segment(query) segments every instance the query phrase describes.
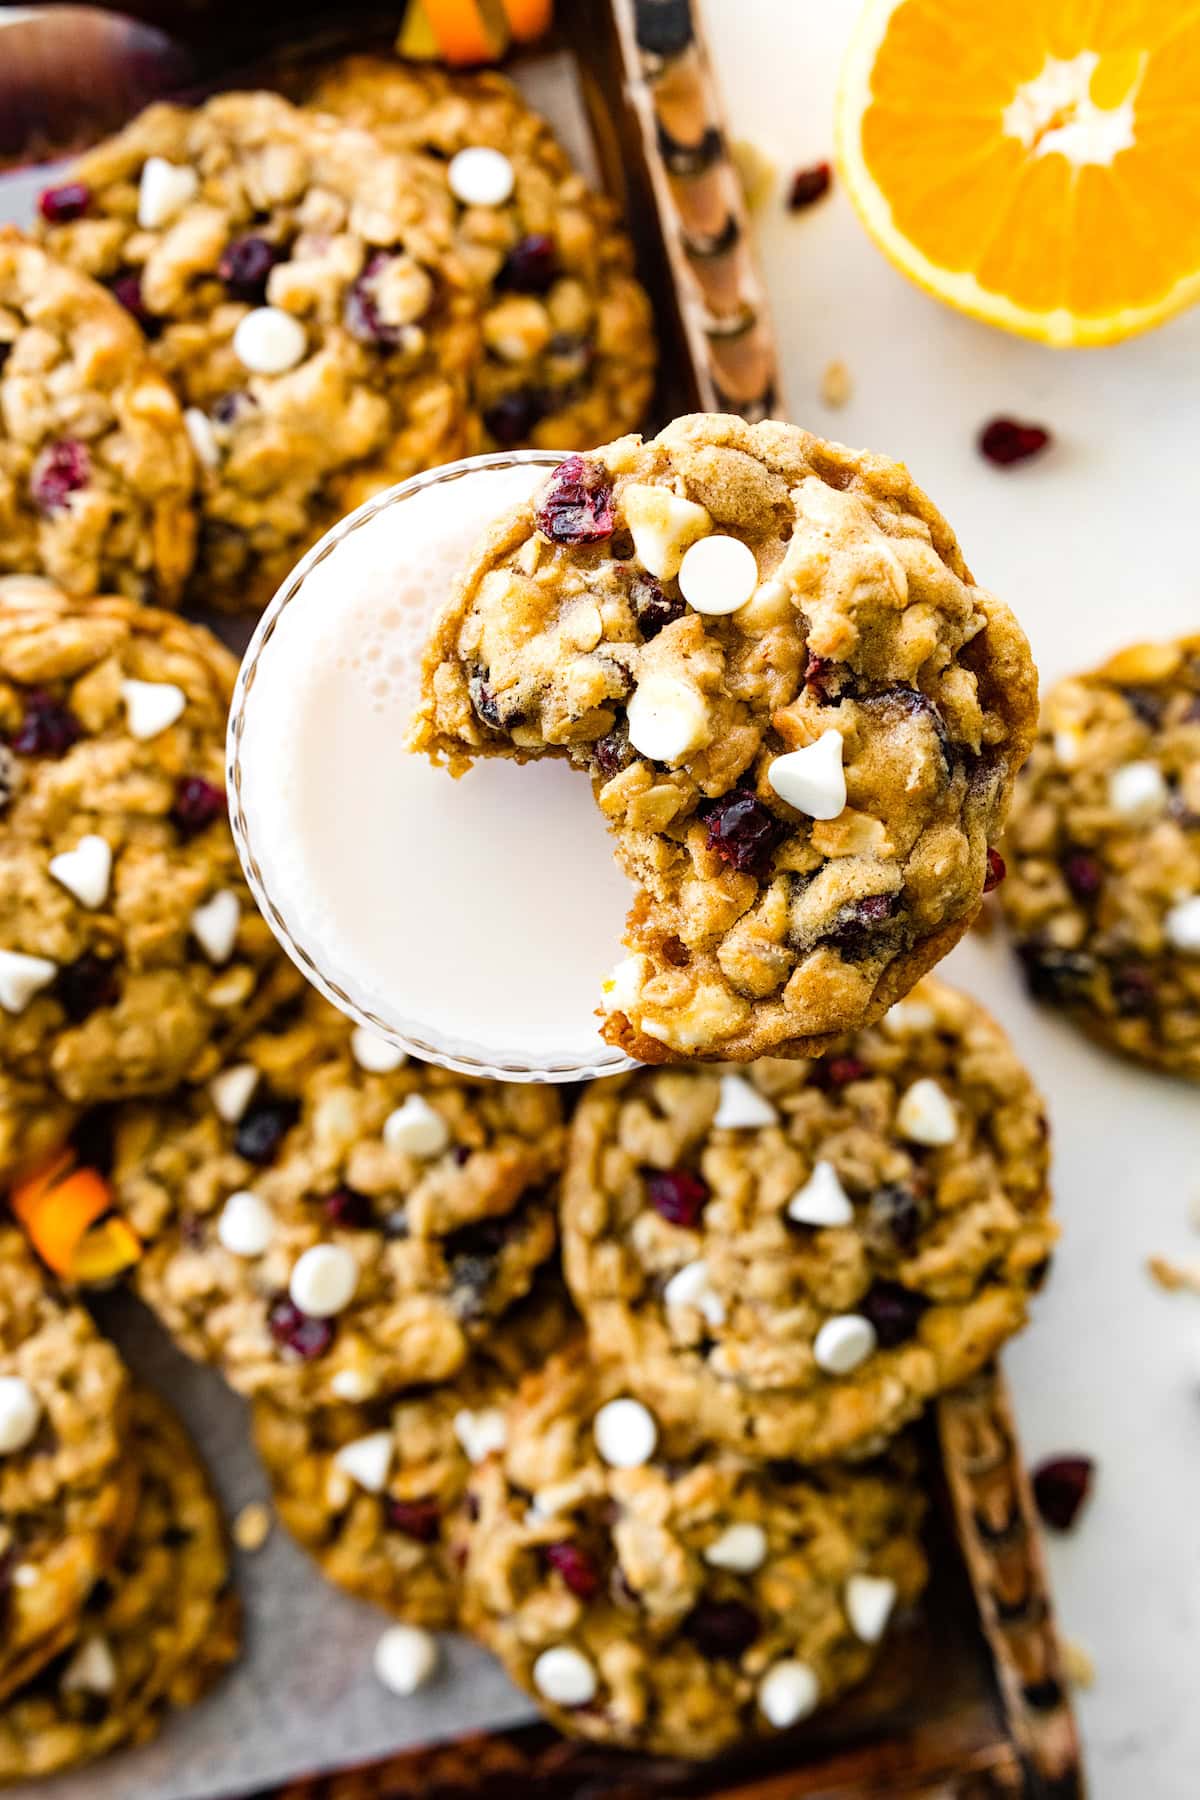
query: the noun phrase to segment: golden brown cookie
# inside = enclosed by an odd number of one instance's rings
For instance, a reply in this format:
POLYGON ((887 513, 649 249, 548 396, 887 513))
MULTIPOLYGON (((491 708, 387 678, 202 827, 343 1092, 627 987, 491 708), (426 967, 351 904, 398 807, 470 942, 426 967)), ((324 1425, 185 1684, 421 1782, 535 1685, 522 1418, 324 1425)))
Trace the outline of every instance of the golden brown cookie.
POLYGON ((226 1045, 252 1025, 256 1010, 277 985, 296 984, 243 883, 226 816, 223 765, 225 720, 236 669, 232 656, 202 627, 120 597, 74 601, 40 580, 0 578, 0 1171, 39 1158, 68 1130, 74 1108, 131 1094, 160 1091, 215 1070, 226 1045))
POLYGON ((294 1406, 370 1401, 410 1384, 454 1376, 505 1310, 523 1297, 556 1244, 554 1189, 564 1150, 560 1103, 554 1089, 469 1079, 417 1063, 380 1070, 379 1039, 368 1045, 343 1016, 314 995, 247 1041, 203 1090, 122 1109, 115 1128, 113 1178, 116 1202, 147 1247, 137 1272, 138 1290, 187 1353, 218 1365, 238 1390, 294 1406))
POLYGON ((151 360, 143 335, 122 307, 97 284, 9 228, 0 228, 0 573, 44 574, 76 596, 117 590, 135 599, 169 607, 177 603, 195 553, 194 459, 178 400, 151 360))
POLYGON ((589 771, 621 865, 637 887, 626 936, 631 952, 605 988, 603 1036, 643 1062, 821 1053, 841 1033, 878 1017, 946 953, 974 917, 994 867, 990 854, 1036 725, 1036 677, 1024 636, 1005 606, 972 584, 950 529, 899 464, 829 444, 789 425, 698 414, 675 422, 654 440, 624 439, 587 458, 568 458, 530 502, 497 523, 479 546, 430 638, 412 744, 459 771, 476 755, 558 755, 589 771))
POLYGON ((144 323, 158 363, 181 394, 201 470, 202 532, 195 592, 206 602, 241 609, 262 607, 303 550, 343 513, 382 487, 462 453, 466 446, 466 383, 479 343, 477 304, 453 256, 450 206, 421 158, 389 153, 365 131, 291 106, 275 94, 243 92, 220 95, 193 109, 157 104, 78 161, 66 178, 86 196, 72 218, 43 227, 52 249, 113 288, 144 323))
POLYGON ((559 1288, 548 1280, 497 1322, 462 1370, 448 1381, 409 1390, 372 1406, 343 1406, 293 1410, 260 1400, 253 1411, 255 1442, 272 1483, 273 1502, 281 1520, 333 1582, 415 1624, 436 1628, 454 1625, 459 1611, 461 1571, 454 1540, 471 1467, 502 1441, 505 1408, 522 1373, 540 1364, 579 1328, 559 1288))
POLYGON ((1025 1321, 1029 1294, 1041 1282, 1056 1235, 1048 1213, 1046 1124, 1040 1097, 1002 1032, 972 1000, 930 979, 884 1017, 813 1063, 764 1059, 742 1073, 704 1069, 650 1070, 593 1084, 575 1116, 564 1183, 563 1230, 566 1273, 598 1351, 622 1358, 629 1385, 668 1423, 751 1454, 812 1460, 872 1454, 935 1395, 972 1375, 1025 1321))
POLYGON ((1093 671, 1062 682, 1047 696, 1041 732, 1016 791, 1005 850, 1009 875, 999 895, 1032 995, 1060 1010, 1100 1041, 1153 1067, 1200 1079, 1200 637, 1130 646, 1093 671))
POLYGON ((889 1623, 916 1603, 927 1577, 919 1536, 924 1507, 907 1458, 866 1471, 764 1464, 691 1446, 631 1397, 619 1366, 592 1366, 578 1350, 556 1358, 522 1385, 509 1411, 507 1445, 471 1478, 476 1514, 467 1527, 465 1620, 560 1729, 577 1736, 671 1756, 706 1758, 745 1738, 797 1725, 868 1673, 889 1623))
POLYGON ((588 187, 545 124, 508 79, 492 71, 463 75, 366 56, 351 56, 323 72, 308 95, 309 101, 371 129, 389 149, 420 152, 428 159, 453 210, 456 254, 481 301, 483 351, 471 375, 471 398, 481 436, 476 448, 587 449, 643 424, 653 388, 656 348, 650 301, 635 277, 633 249, 611 202, 588 187))
POLYGON ((222 1519, 206 1475, 187 1436, 166 1405, 146 1391, 135 1395, 132 1455, 141 1483, 132 1529, 114 1566, 93 1591, 73 1642, 36 1679, 0 1705, 0 1781, 24 1780, 99 1759, 120 1746, 144 1742, 156 1735, 169 1708, 191 1705, 213 1685, 239 1649, 239 1606, 232 1588, 222 1519))

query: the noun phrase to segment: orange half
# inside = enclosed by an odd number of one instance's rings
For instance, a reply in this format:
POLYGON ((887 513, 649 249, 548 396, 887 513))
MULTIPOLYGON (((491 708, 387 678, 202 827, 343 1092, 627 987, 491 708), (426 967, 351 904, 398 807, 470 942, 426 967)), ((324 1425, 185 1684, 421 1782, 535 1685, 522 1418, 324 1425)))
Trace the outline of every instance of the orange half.
POLYGON ((1200 297, 1200 0, 867 0, 846 56, 837 105, 837 153, 843 180, 870 233, 893 262, 922 287, 966 313, 1054 346, 1110 343, 1156 325, 1200 297))

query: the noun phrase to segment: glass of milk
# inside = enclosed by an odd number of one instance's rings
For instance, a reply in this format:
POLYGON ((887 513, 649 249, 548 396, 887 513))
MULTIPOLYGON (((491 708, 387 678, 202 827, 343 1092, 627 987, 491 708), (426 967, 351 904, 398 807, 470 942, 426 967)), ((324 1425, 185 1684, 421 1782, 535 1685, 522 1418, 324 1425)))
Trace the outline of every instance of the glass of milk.
POLYGON ((569 1081, 618 1072, 629 1061, 599 1038, 596 1011, 602 979, 617 958, 629 897, 583 775, 555 758, 522 766, 505 759, 483 759, 458 780, 405 748, 405 736, 417 702, 423 644, 475 540, 494 518, 531 495, 560 457, 528 451, 470 458, 424 473, 377 496, 332 528, 296 567, 262 615, 241 667, 228 727, 228 787, 233 833, 250 887, 275 934, 308 979, 344 1012, 408 1053, 468 1073, 515 1080, 569 1081))

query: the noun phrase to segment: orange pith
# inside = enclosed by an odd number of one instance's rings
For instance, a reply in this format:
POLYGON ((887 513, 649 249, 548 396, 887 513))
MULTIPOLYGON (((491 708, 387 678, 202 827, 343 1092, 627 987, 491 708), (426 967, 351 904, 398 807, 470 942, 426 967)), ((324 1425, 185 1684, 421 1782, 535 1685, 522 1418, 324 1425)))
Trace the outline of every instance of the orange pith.
POLYGON ((1058 343, 1105 342, 1156 323, 1200 295, 1200 4, 1161 0, 870 0, 848 56, 839 109, 839 152, 848 188, 874 237, 905 271, 945 299, 998 324, 1058 343))

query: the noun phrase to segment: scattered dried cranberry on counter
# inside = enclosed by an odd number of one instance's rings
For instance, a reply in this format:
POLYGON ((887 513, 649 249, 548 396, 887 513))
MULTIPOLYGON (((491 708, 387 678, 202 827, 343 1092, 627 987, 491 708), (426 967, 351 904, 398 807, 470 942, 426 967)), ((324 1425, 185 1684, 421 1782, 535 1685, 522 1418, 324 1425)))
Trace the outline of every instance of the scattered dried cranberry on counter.
POLYGON ((821 161, 811 166, 797 171, 792 178, 787 199, 788 210, 794 212, 806 209, 828 194, 832 184, 832 169, 829 161, 821 161))
POLYGON ((709 1197, 709 1188, 702 1178, 688 1170, 680 1168, 666 1171, 648 1171, 645 1177, 650 1203, 660 1215, 669 1222, 688 1228, 695 1227, 709 1197))
POLYGON ((1068 1455, 1045 1460, 1033 1471, 1032 1482, 1035 1501, 1042 1520, 1053 1529, 1064 1532, 1072 1528, 1090 1492, 1095 1470, 1094 1460, 1084 1455, 1068 1455))
POLYGON ((1039 426, 1004 417, 996 417, 983 427, 978 437, 978 447, 983 458, 997 466, 1006 467, 1030 459, 1046 449, 1051 444, 1051 436, 1048 430, 1039 426))
POLYGON ((535 514, 538 528, 554 542, 569 545, 593 544, 611 537, 615 524, 611 478, 603 465, 594 460, 574 454, 564 459, 543 489, 535 514))

